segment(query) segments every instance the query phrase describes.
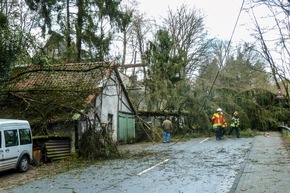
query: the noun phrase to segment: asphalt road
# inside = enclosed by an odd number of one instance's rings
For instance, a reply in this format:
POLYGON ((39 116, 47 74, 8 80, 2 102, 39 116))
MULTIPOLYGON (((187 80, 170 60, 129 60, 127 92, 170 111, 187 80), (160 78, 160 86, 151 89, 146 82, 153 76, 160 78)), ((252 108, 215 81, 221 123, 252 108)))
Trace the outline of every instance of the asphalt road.
POLYGON ((7 193, 33 193, 44 192, 67 193, 94 193, 98 192, 105 193, 164 193, 183 193, 220 193, 229 192, 250 149, 253 139, 249 138, 231 139, 226 139, 221 141, 217 141, 213 138, 198 138, 186 142, 154 144, 149 143, 132 145, 125 145, 120 147, 120 151, 133 151, 139 153, 127 159, 120 159, 101 162, 86 168, 75 170, 48 178, 38 180, 13 188, 7 189, 0 192, 7 193))

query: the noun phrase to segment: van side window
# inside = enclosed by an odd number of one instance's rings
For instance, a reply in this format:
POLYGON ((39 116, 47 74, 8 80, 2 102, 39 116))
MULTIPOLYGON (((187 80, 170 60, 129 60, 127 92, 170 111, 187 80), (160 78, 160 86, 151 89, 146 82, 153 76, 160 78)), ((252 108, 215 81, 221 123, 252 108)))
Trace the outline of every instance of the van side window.
POLYGON ((20 145, 30 144, 32 143, 30 130, 28 129, 19 129, 20 139, 20 145))
POLYGON ((18 133, 16 129, 14 130, 5 130, 4 133, 5 137, 5 141, 6 147, 17 146, 18 144, 18 133))

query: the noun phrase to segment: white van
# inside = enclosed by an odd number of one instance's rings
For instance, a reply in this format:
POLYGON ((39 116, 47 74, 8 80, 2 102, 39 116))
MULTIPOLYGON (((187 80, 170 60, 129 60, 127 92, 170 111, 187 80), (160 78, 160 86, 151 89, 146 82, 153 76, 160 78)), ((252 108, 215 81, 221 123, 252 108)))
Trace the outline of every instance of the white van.
POLYGON ((29 165, 32 160, 33 142, 32 138, 32 134, 29 122, 25 120, 4 119, 0 119, 0 171, 11 169, 17 169, 21 172, 27 172, 29 165))

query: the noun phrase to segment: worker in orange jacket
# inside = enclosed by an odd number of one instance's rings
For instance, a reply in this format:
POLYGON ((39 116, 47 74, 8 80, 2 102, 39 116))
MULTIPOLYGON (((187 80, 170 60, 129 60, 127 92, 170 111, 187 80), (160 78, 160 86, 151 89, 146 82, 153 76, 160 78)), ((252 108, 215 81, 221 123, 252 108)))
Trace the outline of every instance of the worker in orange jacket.
POLYGON ((222 110, 221 108, 218 108, 216 112, 212 117, 213 127, 214 131, 215 129, 216 135, 216 140, 222 140, 223 130, 222 126, 225 126, 226 124, 226 122, 224 118, 223 119, 222 110))
MULTIPOLYGON (((225 119, 223 117, 223 121, 221 125, 221 139, 224 139, 224 135, 226 134, 227 123, 225 119)), ((221 112, 222 118, 223 116, 223 112, 221 112)))

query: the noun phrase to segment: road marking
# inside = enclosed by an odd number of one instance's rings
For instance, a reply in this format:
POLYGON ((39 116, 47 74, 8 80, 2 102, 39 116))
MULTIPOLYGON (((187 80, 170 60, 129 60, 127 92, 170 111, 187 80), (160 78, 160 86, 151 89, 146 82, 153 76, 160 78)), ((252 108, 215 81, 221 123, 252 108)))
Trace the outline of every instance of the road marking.
POLYGON ((138 175, 143 175, 141 174, 145 173, 150 170, 160 165, 169 161, 169 159, 167 159, 163 161, 145 170, 137 174, 138 175))
POLYGON ((200 143, 202 143, 210 139, 208 138, 205 139, 199 142, 200 143))

